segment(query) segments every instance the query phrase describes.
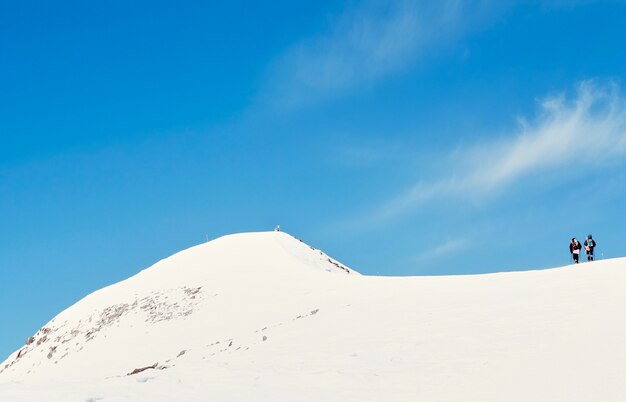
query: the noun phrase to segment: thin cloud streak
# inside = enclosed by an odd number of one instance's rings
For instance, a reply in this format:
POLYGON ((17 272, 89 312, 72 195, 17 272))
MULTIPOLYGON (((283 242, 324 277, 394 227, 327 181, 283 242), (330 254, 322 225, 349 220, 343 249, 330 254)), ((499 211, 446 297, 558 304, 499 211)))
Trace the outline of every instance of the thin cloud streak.
POLYGON ((423 260, 427 260, 436 259, 445 256, 449 256, 452 254, 456 254, 466 250, 470 248, 471 242, 466 238, 458 238, 456 239, 450 239, 432 249, 432 250, 427 252, 422 255, 417 256, 416 259, 423 260))
POLYGON ((504 9, 501 4, 510 4, 511 2, 444 0, 437 2, 427 2, 411 0, 394 1, 371 1, 345 12, 332 27, 329 33, 303 41, 295 46, 278 59, 270 69, 271 77, 263 94, 264 99, 279 108, 292 108, 343 94, 357 87, 374 83, 392 74, 400 72, 426 54, 426 49, 440 45, 460 35, 477 22, 504 9))
MULTIPOLYGON (((327 32, 303 40, 295 44, 269 66, 267 77, 256 100, 263 105, 283 110, 295 108, 349 94, 356 89, 373 85, 392 75, 401 73, 420 61, 437 54, 439 49, 471 32, 491 25, 512 8, 521 4, 535 4, 534 0, 443 0, 437 1, 409 0, 368 0, 348 9, 332 23, 327 32)), ((559 0, 544 0, 538 4, 549 9, 572 7, 594 2, 598 0, 563 1, 559 0)))
POLYGON ((546 98, 541 104, 541 113, 534 122, 520 121, 521 129, 507 140, 474 147, 464 153, 468 156, 458 156, 452 163, 450 173, 433 181, 420 181, 409 190, 385 204, 369 216, 370 223, 384 223, 424 205, 446 198, 463 199, 493 196, 525 178, 548 173, 560 173, 575 162, 585 164, 591 169, 596 169, 606 162, 626 154, 626 102, 617 84, 600 85, 595 81, 584 81, 577 85, 575 99, 569 100, 563 95, 546 98))

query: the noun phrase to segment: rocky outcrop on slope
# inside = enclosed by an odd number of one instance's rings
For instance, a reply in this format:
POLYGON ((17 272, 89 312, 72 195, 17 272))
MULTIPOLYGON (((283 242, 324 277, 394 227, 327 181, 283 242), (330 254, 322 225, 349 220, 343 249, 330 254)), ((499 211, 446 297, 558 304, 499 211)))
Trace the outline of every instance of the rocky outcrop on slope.
POLYGON ((125 316, 131 314, 140 314, 145 322, 154 323, 183 318, 193 313, 195 307, 204 297, 201 287, 182 287, 159 292, 153 292, 143 297, 137 296, 132 302, 115 304, 95 311, 90 315, 75 322, 65 321, 60 324, 54 320, 27 339, 25 346, 18 351, 13 359, 0 368, 0 374, 14 366, 23 362, 28 355, 44 356, 55 364, 74 351, 81 351, 87 343, 93 340, 106 329, 116 324, 125 316))

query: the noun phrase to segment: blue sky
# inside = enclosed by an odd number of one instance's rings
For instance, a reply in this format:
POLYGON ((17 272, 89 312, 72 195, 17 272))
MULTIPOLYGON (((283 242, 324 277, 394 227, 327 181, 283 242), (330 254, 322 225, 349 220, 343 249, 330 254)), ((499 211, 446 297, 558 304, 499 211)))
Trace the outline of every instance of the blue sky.
POLYGON ((387 275, 465 274, 553 267, 568 264, 567 240, 593 233, 599 245, 598 252, 606 258, 626 255, 623 208, 626 190, 626 1, 477 1, 445 0, 434 2, 402 1, 275 1, 265 5, 249 1, 212 2, 116 1, 3 2, 0 6, 0 302, 0 356, 6 356, 54 315, 96 289, 123 279, 177 251, 224 234, 272 229, 276 224, 363 273, 387 275))

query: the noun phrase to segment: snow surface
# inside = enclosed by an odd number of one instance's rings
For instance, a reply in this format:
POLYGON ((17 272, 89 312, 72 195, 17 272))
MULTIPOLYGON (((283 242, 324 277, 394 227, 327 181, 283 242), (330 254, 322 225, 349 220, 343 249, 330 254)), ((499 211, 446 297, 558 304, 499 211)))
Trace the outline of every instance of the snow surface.
POLYGON ((247 401, 625 401, 626 395, 626 325, 622 317, 626 308, 626 259, 607 260, 550 270, 468 276, 430 277, 365 277, 284 232, 234 234, 191 248, 166 259, 124 281, 94 292, 47 323, 29 342, 0 365, 0 401, 247 401), (128 373, 152 366, 132 376, 128 373))

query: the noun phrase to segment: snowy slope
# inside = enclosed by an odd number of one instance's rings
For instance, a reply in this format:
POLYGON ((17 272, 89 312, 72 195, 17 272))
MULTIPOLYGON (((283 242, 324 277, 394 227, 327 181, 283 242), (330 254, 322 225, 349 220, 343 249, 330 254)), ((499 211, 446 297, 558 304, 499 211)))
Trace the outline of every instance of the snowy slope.
POLYGON ((183 251, 122 282, 95 292, 55 317, 19 351, 13 354, 0 367, 0 401, 203 401, 208 400, 231 401, 415 401, 623 401, 626 394, 626 325, 621 317, 626 309, 626 259, 609 260, 550 270, 473 276, 384 278, 362 276, 283 232, 230 235, 183 251), (133 375, 126 375, 144 367, 154 367, 133 375))

